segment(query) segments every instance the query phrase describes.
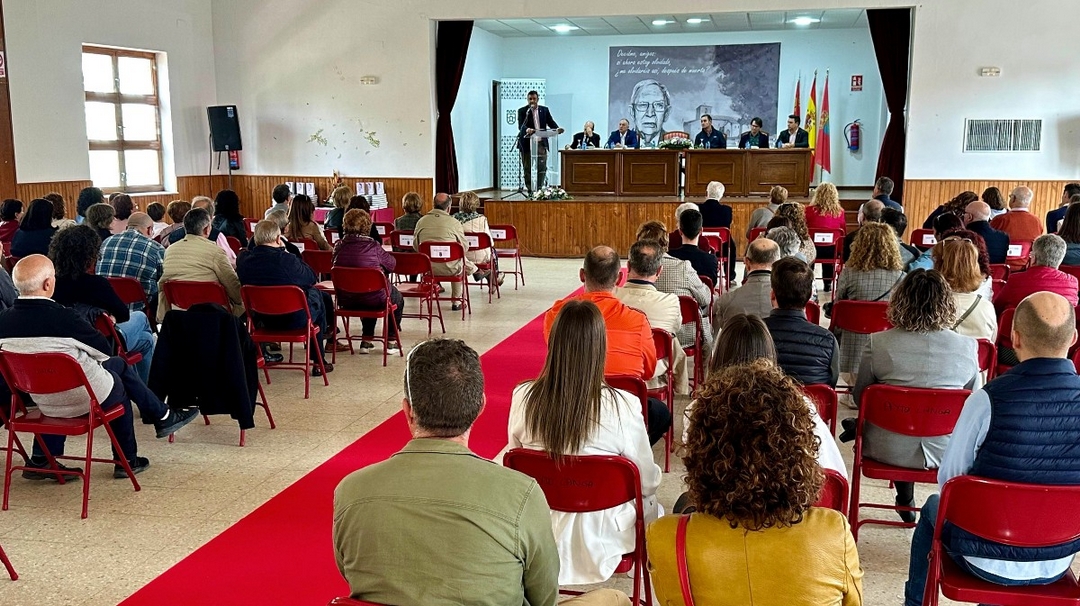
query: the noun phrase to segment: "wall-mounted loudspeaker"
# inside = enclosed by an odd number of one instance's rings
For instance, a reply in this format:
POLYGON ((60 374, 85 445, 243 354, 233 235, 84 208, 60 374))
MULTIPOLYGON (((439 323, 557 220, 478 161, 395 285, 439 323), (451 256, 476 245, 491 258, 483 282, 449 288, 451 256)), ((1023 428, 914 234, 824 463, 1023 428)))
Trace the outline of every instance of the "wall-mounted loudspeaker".
POLYGON ((235 105, 226 105, 222 106, 211 106, 207 108, 212 145, 212 150, 216 152, 241 150, 242 146, 239 122, 235 105))

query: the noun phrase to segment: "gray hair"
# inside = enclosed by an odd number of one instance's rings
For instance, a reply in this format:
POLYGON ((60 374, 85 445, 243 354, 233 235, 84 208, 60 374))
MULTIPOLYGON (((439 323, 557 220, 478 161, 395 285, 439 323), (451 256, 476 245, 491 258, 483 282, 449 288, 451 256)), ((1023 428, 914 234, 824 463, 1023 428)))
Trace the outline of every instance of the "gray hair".
POLYGON ((284 230, 288 223, 288 214, 285 210, 279 209, 268 214, 265 219, 274 222, 278 226, 280 230, 284 230))
POLYGON ((795 256, 801 252, 802 241, 794 230, 786 226, 771 228, 764 236, 776 243, 779 249, 781 258, 795 256))
POLYGON ((1012 190, 1010 195, 1011 199, 1010 208, 1028 208, 1032 201, 1034 195, 1032 190, 1026 186, 1018 186, 1012 190))
POLYGON ((264 220, 257 223, 253 232, 253 238, 256 245, 265 245, 275 242, 281 235, 281 229, 275 221, 271 220, 264 220))
POLYGON ((1061 237, 1054 234, 1047 234, 1039 237, 1033 242, 1030 253, 1031 263, 1034 266, 1043 266, 1055 268, 1059 267, 1065 256, 1067 247, 1066 243, 1061 237))
POLYGON ((664 254, 664 250, 654 241, 646 240, 639 240, 632 245, 629 252, 627 264, 629 270, 640 277, 649 278, 657 275, 660 271, 664 254))
POLYGON ((183 223, 186 234, 197 235, 202 236, 205 231, 211 226, 211 217, 207 210, 202 208, 193 208, 185 215, 183 223))
POLYGON ((716 181, 711 181, 707 186, 707 199, 721 200, 723 197, 726 189, 723 183, 716 181))
POLYGON ((873 199, 861 205, 859 213, 862 218, 862 222, 880 222, 882 217, 882 213, 885 207, 884 203, 879 200, 873 199))
POLYGON ((682 213, 687 210, 699 210, 699 206, 693 202, 684 202, 678 206, 675 210, 675 219, 677 224, 682 213))

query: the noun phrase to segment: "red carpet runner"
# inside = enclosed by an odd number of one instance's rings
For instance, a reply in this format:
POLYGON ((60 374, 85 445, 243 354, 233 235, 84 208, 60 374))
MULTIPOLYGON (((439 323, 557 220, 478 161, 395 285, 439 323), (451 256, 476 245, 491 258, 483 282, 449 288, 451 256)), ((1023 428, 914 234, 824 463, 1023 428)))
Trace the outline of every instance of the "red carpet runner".
MULTIPOLYGON (((333 489, 350 472, 385 459, 398 451, 410 438, 403 414, 399 412, 246 516, 121 603, 125 606, 199 605, 255 605, 324 606, 334 597, 347 595, 349 589, 336 568, 331 537, 333 489)), ((546 353, 540 316, 481 356, 487 396, 486 407, 472 431, 470 447, 479 455, 492 458, 506 445, 509 406, 512 389, 522 381, 535 377, 542 367, 546 353)))

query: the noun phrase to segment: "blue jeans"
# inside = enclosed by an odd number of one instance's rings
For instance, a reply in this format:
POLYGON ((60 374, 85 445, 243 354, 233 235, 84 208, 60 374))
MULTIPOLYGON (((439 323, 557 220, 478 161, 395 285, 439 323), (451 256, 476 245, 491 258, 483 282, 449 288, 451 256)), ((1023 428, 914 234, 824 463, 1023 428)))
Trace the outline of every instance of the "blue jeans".
MULTIPOLYGON (((921 510, 919 519, 912 539, 908 579, 905 585, 905 606, 922 606, 929 567, 928 558, 931 550, 935 525, 938 511, 939 495, 935 494, 929 497, 921 510)), ((988 582, 1004 586, 1026 586, 1051 584, 1062 576, 1047 579, 1015 580, 997 576, 972 566, 961 556, 948 552, 946 547, 946 553, 965 572, 988 582)))
POLYGON ((128 321, 116 325, 117 330, 123 336, 128 352, 142 354, 142 360, 135 365, 136 372, 144 383, 148 382, 149 373, 155 346, 154 340, 147 317, 144 312, 132 312, 128 321))

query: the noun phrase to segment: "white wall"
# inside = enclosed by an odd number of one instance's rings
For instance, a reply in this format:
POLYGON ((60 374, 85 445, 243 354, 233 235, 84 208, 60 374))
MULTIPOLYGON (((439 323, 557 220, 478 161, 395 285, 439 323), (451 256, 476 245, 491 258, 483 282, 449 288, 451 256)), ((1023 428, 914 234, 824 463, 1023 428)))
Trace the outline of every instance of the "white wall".
POLYGON ((492 187, 492 147, 493 143, 492 122, 492 81, 500 78, 503 48, 502 39, 486 31, 474 28, 471 39, 461 84, 452 115, 456 152, 457 150, 460 191, 492 187))
POLYGON ((182 175, 205 174, 209 160, 206 106, 216 104, 214 50, 211 29, 211 0, 6 0, 4 14, 18 182, 32 182, 89 179, 89 167, 81 67, 81 48, 84 43, 166 52, 168 64, 159 77, 167 76, 171 99, 167 112, 172 133, 175 171, 168 167, 165 174, 182 175))

